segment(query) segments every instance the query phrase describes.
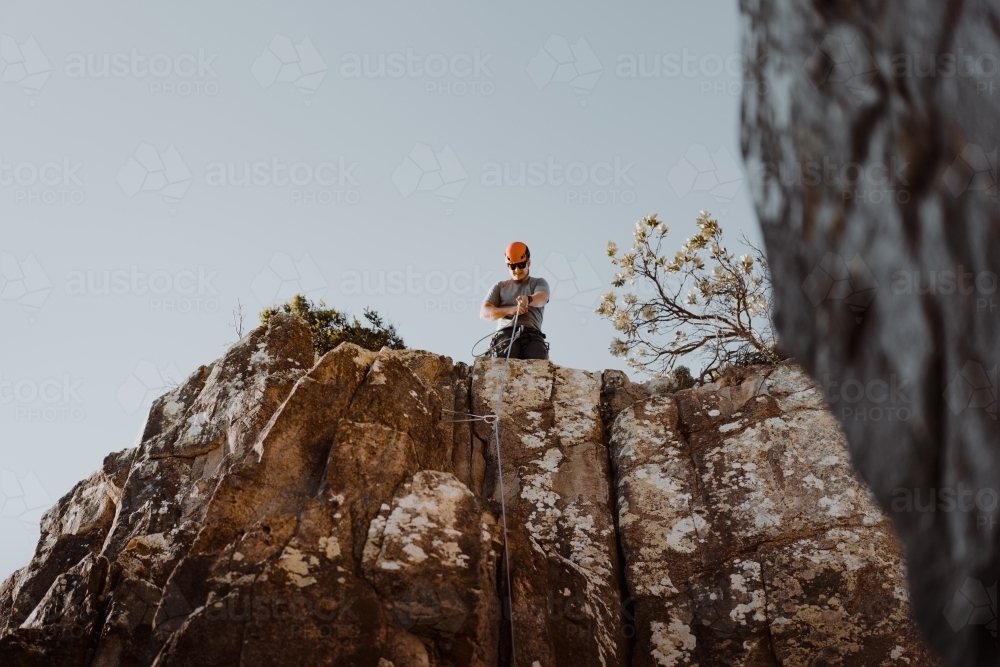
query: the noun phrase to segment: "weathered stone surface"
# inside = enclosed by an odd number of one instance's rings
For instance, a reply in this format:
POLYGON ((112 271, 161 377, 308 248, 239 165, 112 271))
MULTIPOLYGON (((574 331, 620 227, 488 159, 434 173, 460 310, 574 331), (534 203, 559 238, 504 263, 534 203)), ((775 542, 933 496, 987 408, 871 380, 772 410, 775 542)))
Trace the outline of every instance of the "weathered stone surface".
POLYGON ((194 609, 183 615, 166 614, 162 601, 157 629, 167 640, 154 665, 218 664, 269 665, 290 657, 286 637, 296 637, 296 664, 377 665, 381 659, 395 665, 494 665, 499 624, 489 613, 496 606, 494 542, 477 497, 448 471, 452 460, 453 427, 442 419, 442 396, 454 404, 450 360, 410 352, 403 354, 385 348, 377 355, 346 344, 327 354, 298 382, 253 449, 255 454, 232 468, 213 497, 193 548, 168 581, 194 609), (408 544, 407 556, 424 553, 424 564, 394 559, 397 568, 377 566, 378 554, 396 553, 408 544), (419 511, 407 521, 392 521, 415 506, 419 511), (212 650, 192 659, 191 652, 209 642, 212 650))
POLYGON ((900 553, 887 524, 879 527, 834 528, 781 546, 762 549, 759 557, 765 574, 758 585, 765 595, 774 653, 780 664, 807 664, 822 660, 829 664, 874 665, 928 665, 936 662, 924 645, 910 619, 907 590, 900 553))
POLYGON ((6 664, 21 666, 62 665, 69 667, 88 664, 90 657, 89 642, 98 622, 101 603, 100 597, 108 572, 108 561, 102 557, 89 553, 65 572, 56 576, 51 586, 31 613, 19 627, 9 629, 0 639, 0 654, 6 664))
POLYGON ((483 509, 477 497, 452 474, 433 471, 420 471, 398 490, 390 504, 385 504, 370 526, 361 564, 366 576, 375 586, 389 614, 408 632, 432 640, 441 657, 440 664, 466 665, 478 667, 497 664, 500 610, 495 591, 496 581, 493 521, 484 522, 483 509))
MULTIPOLYGON (((500 411, 500 446, 512 586, 514 650, 518 664, 559 665, 621 665, 627 659, 619 586, 619 569, 613 519, 608 454, 603 442, 600 412, 601 378, 591 373, 557 367, 545 361, 510 360, 500 411)), ((503 360, 478 361, 473 374, 473 405, 475 414, 496 414, 495 405, 505 366, 503 360)), ((486 486, 494 512, 500 514, 500 485, 495 446, 488 451, 490 469, 486 486)), ((479 436, 485 443, 494 439, 490 427, 479 422, 479 436)))
POLYGON ((697 494, 696 471, 687 445, 678 427, 676 402, 671 397, 654 397, 636 404, 621 413, 614 424, 610 439, 617 494, 618 524, 625 560, 625 573, 636 609, 647 601, 653 605, 686 589, 688 579, 694 576, 700 565, 698 547, 708 533, 703 509, 697 494))
POLYGON ((0 637, 6 629, 12 609, 14 594, 19 585, 20 580, 26 568, 23 568, 18 570, 2 583, 0 583, 0 637))
POLYGON ((100 552, 111 562, 106 623, 101 630, 95 661, 110 665, 147 664, 156 650, 151 625, 164 587, 173 570, 190 547, 202 521, 210 497, 231 464, 243 458, 295 382, 312 364, 313 354, 309 329, 301 319, 282 314, 229 348, 222 358, 195 371, 183 384, 158 399, 153 404, 121 492, 113 524, 100 552))
POLYGON ((134 450, 124 450, 107 456, 100 470, 78 484, 43 516, 41 524, 41 537, 33 558, 27 567, 9 580, 0 594, 0 622, 6 621, 0 628, 0 636, 5 628, 12 629, 21 625, 39 604, 58 576, 87 556, 99 553, 112 525, 124 482, 134 455, 134 450))
POLYGON ((1000 560, 1000 506, 1000 452, 996 406, 998 349, 1000 345, 994 282, 1000 271, 1000 216, 997 205, 997 148, 1000 107, 995 64, 1000 57, 999 12, 994 2, 821 3, 802 0, 743 0, 745 61, 754 64, 743 87, 743 151, 775 285, 775 322, 783 344, 824 387, 850 444, 852 461, 891 518, 906 547, 915 614, 932 645, 953 665, 996 664, 1000 657, 995 638, 982 624, 948 623, 942 612, 967 584, 988 587, 996 582, 1000 560), (971 491, 964 510, 939 498, 955 497, 971 491), (908 499, 922 493, 928 511, 918 511, 908 499))
POLYGON ((635 403, 650 396, 650 391, 646 386, 632 382, 624 372, 616 370, 606 370, 601 375, 601 418, 606 428, 610 425, 621 411, 635 403))
MULTIPOLYGON (((169 580, 196 612, 174 622, 174 615, 161 613, 168 621, 157 625, 157 632, 170 640, 155 664, 174 665, 190 660, 185 647, 217 640, 217 652, 202 659, 238 662, 246 643, 253 662, 274 659, 283 648, 275 638, 293 626, 307 637, 326 640, 310 648, 310 653, 325 651, 336 656, 337 639, 330 631, 322 638, 322 623, 334 611, 327 588, 315 584, 335 584, 336 569, 327 555, 327 543, 333 532, 330 526, 339 500, 331 497, 316 499, 337 430, 376 355, 352 346, 342 346, 328 353, 299 381, 254 448, 252 454, 231 469, 210 500, 203 525, 188 554, 169 580), (319 523, 300 524, 298 514, 303 509, 316 516, 319 523), (331 566, 317 568, 320 555, 331 566), (251 614, 255 604, 268 613, 251 614), (302 529, 319 535, 296 534, 302 529)), ((349 540, 329 553, 351 549, 349 540)))
POLYGON ((637 642, 632 665, 776 665, 809 664, 867 665, 888 664, 904 653, 913 665, 935 665, 911 624, 900 549, 876 504, 849 465, 845 440, 832 416, 820 407, 820 396, 813 382, 791 363, 728 376, 718 382, 670 396, 655 396, 621 411, 613 426, 610 441, 618 498, 618 525, 634 612, 637 642), (828 599, 844 605, 810 614, 804 605, 822 606, 828 599))
POLYGON ((848 467, 843 440, 815 385, 793 364, 747 371, 695 390, 653 395, 621 375, 564 369, 543 361, 510 361, 502 402, 496 406, 504 362, 482 361, 472 369, 432 353, 340 346, 305 368, 311 345, 303 321, 278 316, 153 404, 140 445, 109 456, 101 470, 77 486, 46 515, 36 557, 0 587, 0 664, 96 667, 265 666, 280 664, 374 667, 496 667, 512 663, 543 666, 879 664, 932 665, 909 621, 901 554, 886 522, 848 467), (498 416, 501 477, 492 421, 459 421, 465 415, 498 416), (501 558, 509 552, 511 591, 501 558))

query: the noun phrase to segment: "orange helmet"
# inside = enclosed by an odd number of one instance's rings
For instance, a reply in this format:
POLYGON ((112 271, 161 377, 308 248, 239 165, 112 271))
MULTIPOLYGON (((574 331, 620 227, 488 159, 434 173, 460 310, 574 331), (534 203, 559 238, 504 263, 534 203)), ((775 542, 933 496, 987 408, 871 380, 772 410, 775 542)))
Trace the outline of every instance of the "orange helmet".
POLYGON ((523 242, 515 241, 508 245, 505 251, 506 259, 508 263, 517 263, 525 261, 530 258, 530 252, 527 246, 523 242))

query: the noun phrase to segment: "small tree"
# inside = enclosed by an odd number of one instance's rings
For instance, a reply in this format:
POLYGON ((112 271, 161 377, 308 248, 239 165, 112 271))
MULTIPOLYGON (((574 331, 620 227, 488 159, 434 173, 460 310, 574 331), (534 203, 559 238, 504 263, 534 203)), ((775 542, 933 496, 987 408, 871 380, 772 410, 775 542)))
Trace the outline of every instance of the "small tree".
POLYGON ((779 359, 770 316, 771 287, 767 261, 761 250, 742 237, 750 252, 737 259, 721 244, 722 229, 716 219, 702 210, 696 220, 700 231, 685 243, 671 260, 663 254, 663 243, 670 229, 654 215, 642 218, 635 227, 632 248, 621 256, 614 242, 608 243, 608 254, 613 264, 620 269, 613 281, 614 288, 640 284, 643 296, 631 291, 620 295, 614 290, 606 293, 596 312, 610 320, 623 336, 614 338, 610 350, 614 356, 625 357, 630 367, 643 372, 665 373, 671 371, 679 358, 690 355, 701 358, 705 363, 701 377, 709 376, 727 366, 775 362, 779 359), (709 270, 701 256, 705 249, 714 265, 709 270))
POLYGON ((293 314, 303 318, 309 325, 316 355, 321 356, 344 342, 353 343, 370 350, 377 351, 385 346, 393 349, 403 349, 405 346, 394 325, 387 323, 374 311, 365 308, 364 315, 369 324, 363 324, 356 318, 352 318, 334 309, 326 308, 325 302, 321 300, 315 304, 302 295, 298 294, 283 305, 267 307, 260 314, 260 320, 263 325, 267 325, 271 317, 280 312, 293 314))
POLYGON ((245 323, 245 315, 241 301, 238 298, 237 305, 232 312, 232 323, 228 325, 233 328, 239 339, 242 339, 244 335, 245 323))

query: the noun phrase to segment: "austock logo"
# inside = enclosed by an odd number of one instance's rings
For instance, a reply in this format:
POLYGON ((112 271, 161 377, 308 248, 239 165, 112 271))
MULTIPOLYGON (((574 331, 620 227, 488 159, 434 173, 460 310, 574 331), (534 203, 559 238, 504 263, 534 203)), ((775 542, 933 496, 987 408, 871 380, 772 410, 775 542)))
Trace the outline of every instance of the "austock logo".
MULTIPOLYGON (((586 95, 594 88, 603 70, 603 66, 584 37, 580 37, 575 44, 570 45, 564 37, 552 34, 527 66, 527 73, 539 90, 553 83, 566 83, 579 95, 586 95)), ((580 106, 586 106, 586 100, 580 100, 580 106)))
POLYGON ((0 300, 18 302, 28 314, 29 322, 34 324, 36 320, 36 315, 51 291, 52 283, 33 254, 27 255, 22 261, 12 254, 4 252, 0 254, 0 300))
POLYGON ((418 626, 431 629, 438 632, 455 635, 462 627, 470 611, 457 590, 447 584, 435 585, 421 579, 414 582, 393 604, 392 614, 403 629, 411 630, 418 626))
POLYGON ((968 578, 944 608, 943 614, 953 630, 957 632, 968 626, 983 626, 994 638, 998 638, 998 608, 997 595, 998 589, 996 580, 988 590, 979 579, 968 578))
POLYGON ((269 187, 288 188, 291 203, 355 204, 360 201, 359 184, 353 173, 359 162, 350 161, 341 156, 317 162, 297 161, 288 163, 273 155, 269 160, 243 161, 212 161, 207 164, 204 179, 205 184, 210 187, 265 188, 269 187))
POLYGON ((219 272, 206 270, 205 266, 199 265, 196 270, 188 269, 170 272, 164 270, 142 271, 134 264, 127 268, 96 270, 71 270, 65 276, 63 290, 66 295, 73 297, 92 297, 135 296, 148 298, 149 311, 183 314, 205 312, 215 312, 219 310, 218 292, 213 283, 219 272))
POLYGON ((13 416, 16 421, 43 422, 82 421, 86 415, 82 406, 84 402, 77 392, 83 381, 66 373, 59 377, 50 377, 40 380, 36 378, 5 378, 0 374, 0 405, 13 404, 13 416))
POLYGON ((52 504, 51 499, 34 472, 30 470, 24 477, 19 477, 12 471, 4 469, 0 471, 0 515, 17 520, 25 530, 37 533, 42 515, 52 504))
MULTIPOLYGON (((153 625, 159 632, 174 632, 180 629, 186 619, 195 611, 190 605, 180 589, 173 581, 169 581, 164 589, 162 598, 156 606, 153 618, 153 625)), ((148 618, 150 609, 146 609, 148 618)))
POLYGON ((149 408, 154 400, 166 391, 175 387, 184 379, 176 366, 172 363, 161 369, 148 360, 141 360, 116 392, 116 398, 127 414, 131 415, 141 408, 149 408))
POLYGON ((490 271, 484 271, 480 265, 475 265, 472 270, 460 269, 446 272, 437 268, 426 272, 415 270, 414 265, 408 264, 403 268, 358 271, 353 269, 341 273, 338 289, 340 294, 347 295, 423 297, 426 312, 457 313, 478 312, 479 307, 494 281, 494 274, 490 271))
POLYGON ((252 281, 251 289, 262 305, 267 306, 277 302, 286 301, 298 293, 309 299, 321 299, 326 292, 327 282, 309 254, 305 254, 298 260, 294 260, 288 253, 276 252, 252 281))
POLYGON ((728 95, 740 95, 747 85, 763 96, 769 89, 763 70, 767 55, 766 51, 756 62, 749 61, 740 53, 719 54, 715 53, 693 54, 687 47, 680 52, 654 53, 622 53, 617 56, 615 73, 618 78, 625 79, 700 80, 700 90, 701 94, 728 95))
POLYGON ((912 415, 908 384, 909 380, 900 378, 894 374, 890 374, 887 379, 873 378, 863 383, 858 379, 833 380, 828 374, 824 374, 821 381, 825 401, 844 421, 851 419, 858 421, 908 421, 912 415))
POLYGON ((993 420, 997 420, 997 399, 998 365, 994 365, 992 369, 987 370, 981 363, 970 360, 966 362, 962 369, 947 386, 944 394, 944 398, 953 414, 957 415, 970 408, 975 409, 985 409, 987 413, 993 420))
POLYGON ((983 192, 989 196, 994 203, 998 201, 997 191, 998 177, 998 151, 995 146, 989 154, 979 145, 970 143, 965 146, 960 154, 944 173, 943 178, 945 184, 951 193, 956 198, 967 192, 983 192))
POLYGON ((493 161, 484 163, 481 168, 480 183, 483 187, 547 187, 564 189, 567 204, 632 204, 635 200, 635 184, 628 174, 635 162, 624 162, 621 156, 615 156, 613 160, 602 160, 588 163, 578 160, 566 163, 550 155, 545 160, 539 159, 514 163, 493 161))
MULTIPOLYGON (((728 206, 741 186, 744 177, 736 161, 724 145, 711 153, 703 144, 693 143, 668 173, 667 180, 678 197, 683 197, 694 191, 708 192, 721 206, 728 206)), ((728 209, 722 207, 721 212, 725 214, 728 209)))
MULTIPOLYGON (((304 95, 312 95, 316 93, 326 74, 328 67, 308 36, 303 37, 299 44, 294 44, 291 39, 283 35, 276 35, 251 66, 251 72, 262 88, 266 89, 277 83, 290 83, 304 95)), ((309 106, 311 101, 306 100, 304 105, 309 106)))
MULTIPOLYGON (((159 152, 152 144, 142 143, 118 172, 116 180, 126 196, 130 199, 140 192, 156 192, 169 204, 176 204, 183 197, 191 183, 193 176, 174 146, 170 144, 164 152, 159 152)), ((171 208, 170 212, 175 213, 177 209, 171 208)))
POLYGON ((785 186, 810 187, 823 185, 830 189, 839 190, 842 203, 867 203, 878 204, 885 202, 908 203, 911 197, 909 189, 910 183, 906 175, 909 163, 892 154, 887 162, 877 160, 867 161, 863 163, 851 161, 841 164, 824 154, 821 160, 769 162, 756 163, 750 173, 751 180, 759 185, 781 184, 785 186))
MULTIPOLYGON (((877 63, 858 34, 846 37, 828 34, 801 68, 816 90, 828 84, 843 84, 854 96, 857 104, 870 97, 871 86, 880 72, 877 63)), ((888 67, 881 72, 888 78, 943 78, 960 77, 975 81, 977 95, 992 95, 997 89, 995 79, 1000 69, 1000 58, 994 53, 969 53, 958 47, 954 52, 930 53, 903 53, 881 54, 888 67)))
POLYGON ((14 203, 43 204, 80 204, 84 202, 83 184, 78 173, 84 164, 67 156, 38 162, 27 160, 16 162, 6 162, 0 155, 0 187, 14 187, 14 203))
POLYGON ((582 325, 586 323, 600 299, 603 283, 585 255, 581 254, 572 262, 564 255, 553 251, 546 258, 537 272, 538 276, 548 280, 552 301, 561 301, 571 304, 579 316, 579 323, 582 325))
POLYGON ((862 101, 878 73, 876 63, 860 38, 856 35, 852 41, 847 41, 838 36, 828 34, 803 66, 803 71, 807 76, 814 88, 818 89, 828 84, 843 84, 853 95, 856 101, 862 101))
POLYGON ((213 62, 219 54, 206 52, 203 47, 194 52, 186 52, 175 55, 161 52, 148 55, 139 52, 134 46, 129 52, 105 53, 72 53, 66 57, 64 71, 66 77, 72 79, 122 79, 129 78, 140 80, 151 78, 149 90, 151 95, 155 94, 185 97, 193 95, 217 95, 219 91, 218 76, 213 67, 213 62))
POLYGON ((848 263, 839 255, 828 252, 804 282, 801 287, 815 308, 826 301, 843 301, 855 315, 856 322, 860 323, 868 306, 874 298, 878 285, 873 275, 858 253, 848 263))
POLYGON ((484 54, 480 48, 476 48, 470 53, 459 52, 448 55, 443 53, 417 54, 413 48, 407 48, 405 52, 377 53, 348 53, 341 56, 340 77, 347 79, 380 79, 391 78, 428 79, 425 84, 425 94, 451 95, 460 96, 480 94, 486 96, 492 95, 496 89, 492 81, 494 76, 489 64, 493 53, 484 54))
MULTIPOLYGON (((29 96, 36 96, 45 84, 51 72, 51 65, 33 37, 29 36, 23 44, 19 44, 15 38, 7 35, 0 35, 0 82, 17 84, 29 96)), ((33 99, 28 103, 33 106, 35 102, 33 99)))
POLYGON ((408 198, 414 193, 420 191, 432 191, 446 207, 446 213, 451 214, 452 210, 451 206, 461 193, 468 179, 468 174, 448 144, 440 152, 436 152, 429 146, 418 142, 392 174, 392 180, 403 197, 408 198))

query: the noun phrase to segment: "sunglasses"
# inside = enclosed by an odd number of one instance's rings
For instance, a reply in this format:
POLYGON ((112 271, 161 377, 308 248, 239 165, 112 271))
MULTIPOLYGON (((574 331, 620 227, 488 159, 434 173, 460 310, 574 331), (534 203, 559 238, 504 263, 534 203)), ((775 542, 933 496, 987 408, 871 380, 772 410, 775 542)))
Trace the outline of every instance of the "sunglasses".
POLYGON ((527 260, 522 262, 514 263, 508 263, 508 267, 512 270, 517 269, 524 269, 527 265, 527 260))

